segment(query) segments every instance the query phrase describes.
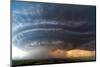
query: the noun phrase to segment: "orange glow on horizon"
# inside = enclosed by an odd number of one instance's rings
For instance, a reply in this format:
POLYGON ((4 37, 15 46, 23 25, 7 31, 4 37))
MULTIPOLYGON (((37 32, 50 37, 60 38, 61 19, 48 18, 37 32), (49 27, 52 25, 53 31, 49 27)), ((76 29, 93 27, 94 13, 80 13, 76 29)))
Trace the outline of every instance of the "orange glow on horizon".
POLYGON ((72 59, 77 59, 80 58, 78 59, 85 58, 95 58, 95 51, 83 50, 79 49, 65 50, 61 49, 57 49, 53 51, 51 51, 50 50, 49 55, 54 58, 62 58, 67 59, 65 58, 72 59))

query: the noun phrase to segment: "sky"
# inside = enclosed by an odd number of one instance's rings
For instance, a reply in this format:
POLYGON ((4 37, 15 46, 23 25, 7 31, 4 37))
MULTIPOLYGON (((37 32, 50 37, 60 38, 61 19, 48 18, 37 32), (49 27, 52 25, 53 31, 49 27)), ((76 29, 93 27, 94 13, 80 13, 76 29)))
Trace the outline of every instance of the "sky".
POLYGON ((66 49, 78 48, 91 50, 95 50, 95 46, 96 28, 96 7, 91 5, 90 6, 84 5, 85 6, 80 5, 76 5, 62 4, 41 3, 37 2, 13 2, 12 5, 12 39, 13 45, 14 45, 19 48, 23 49, 29 49, 33 47, 42 46, 47 46, 58 47, 62 47, 66 49), (31 47, 29 48, 24 48, 26 47, 31 47))

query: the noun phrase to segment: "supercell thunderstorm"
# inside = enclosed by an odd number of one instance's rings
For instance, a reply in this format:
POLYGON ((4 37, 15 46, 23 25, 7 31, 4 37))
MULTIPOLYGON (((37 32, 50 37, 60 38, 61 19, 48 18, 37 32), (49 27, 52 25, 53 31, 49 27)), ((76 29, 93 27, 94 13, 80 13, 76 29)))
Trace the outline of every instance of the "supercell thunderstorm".
POLYGON ((51 56, 55 57, 64 58, 70 57, 69 56, 75 55, 75 58, 80 56, 78 55, 82 55, 88 56, 93 55, 93 57, 95 53, 91 51, 95 51, 95 25, 95 7, 76 6, 72 7, 71 5, 65 6, 67 5, 52 4, 51 6, 50 4, 38 3, 37 4, 35 3, 29 4, 31 3, 16 3, 19 5, 14 4, 12 14, 12 42, 13 46, 26 52, 28 52, 28 54, 26 55, 30 56, 26 58, 31 59, 35 59, 36 57, 41 58, 43 58, 44 55, 46 56, 44 58, 53 57, 51 56), (75 50, 75 52, 71 55, 71 52, 68 53, 67 51, 69 50, 73 50, 74 48, 75 50), (78 51, 79 51, 85 54, 78 54, 77 53, 78 51), (59 56, 59 51, 61 54, 61 56, 59 56), (75 53, 76 52, 77 56, 76 57, 75 53), (89 51, 91 52, 86 52, 89 51), (82 50, 84 51, 81 51, 82 50), (67 56, 66 55, 67 53, 67 56), (41 57, 40 56, 41 54, 41 57))

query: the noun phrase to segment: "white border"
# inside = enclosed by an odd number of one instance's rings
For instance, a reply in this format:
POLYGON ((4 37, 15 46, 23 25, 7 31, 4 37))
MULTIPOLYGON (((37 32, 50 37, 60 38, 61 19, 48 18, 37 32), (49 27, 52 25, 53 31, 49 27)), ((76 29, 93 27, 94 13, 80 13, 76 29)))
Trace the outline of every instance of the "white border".
POLYGON ((32 1, 45 2, 57 3, 61 3, 74 4, 80 4, 83 5, 81 4, 86 5, 96 5, 96 1, 94 0, 17 0, 20 1, 32 1))

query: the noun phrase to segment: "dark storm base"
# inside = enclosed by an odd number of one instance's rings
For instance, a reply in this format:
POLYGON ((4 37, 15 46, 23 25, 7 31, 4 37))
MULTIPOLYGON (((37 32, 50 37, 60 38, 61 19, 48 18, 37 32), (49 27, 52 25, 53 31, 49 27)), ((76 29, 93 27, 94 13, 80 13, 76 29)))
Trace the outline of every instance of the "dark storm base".
POLYGON ((12 67, 21 66, 35 65, 41 65, 48 64, 52 64, 65 63, 70 63, 81 62, 85 62, 96 61, 96 59, 95 58, 91 59, 84 58, 82 59, 76 59, 78 60, 74 59, 63 59, 55 58, 57 59, 52 58, 51 59, 39 60, 12 60, 12 67))

